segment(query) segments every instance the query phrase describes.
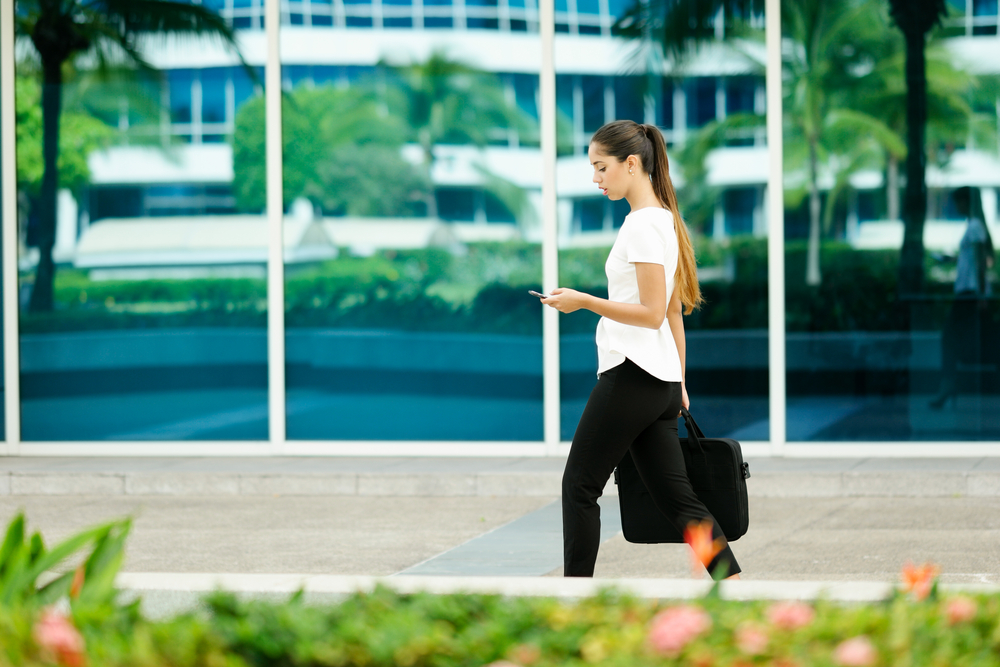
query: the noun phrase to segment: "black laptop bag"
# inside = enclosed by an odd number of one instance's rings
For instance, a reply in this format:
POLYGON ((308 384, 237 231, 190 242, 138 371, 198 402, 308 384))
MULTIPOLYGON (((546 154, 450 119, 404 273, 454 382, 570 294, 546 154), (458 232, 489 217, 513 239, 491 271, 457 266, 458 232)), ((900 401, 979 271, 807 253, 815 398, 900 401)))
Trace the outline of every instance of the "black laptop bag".
MULTIPOLYGON (((682 412, 688 435, 681 442, 688 474, 696 494, 719 524, 729 542, 735 541, 747 532, 749 520, 746 478, 750 477, 749 464, 743 461, 741 446, 737 440, 706 438, 688 411, 684 408, 682 412)), ((683 543, 682 531, 673 526, 655 506, 648 491, 640 477, 630 453, 627 452, 615 471, 615 481, 618 486, 621 519, 625 540, 635 543, 683 543)))

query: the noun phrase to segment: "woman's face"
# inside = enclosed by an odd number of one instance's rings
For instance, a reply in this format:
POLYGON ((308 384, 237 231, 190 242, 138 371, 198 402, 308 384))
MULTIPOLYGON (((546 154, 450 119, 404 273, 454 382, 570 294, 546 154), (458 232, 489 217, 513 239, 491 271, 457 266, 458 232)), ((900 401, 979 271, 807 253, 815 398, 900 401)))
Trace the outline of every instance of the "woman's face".
POLYGON ((588 152, 589 159, 594 169, 593 181, 610 200, 619 200, 625 198, 634 177, 629 174, 629 162, 619 162, 615 157, 603 153, 603 148, 597 144, 591 142, 588 152))

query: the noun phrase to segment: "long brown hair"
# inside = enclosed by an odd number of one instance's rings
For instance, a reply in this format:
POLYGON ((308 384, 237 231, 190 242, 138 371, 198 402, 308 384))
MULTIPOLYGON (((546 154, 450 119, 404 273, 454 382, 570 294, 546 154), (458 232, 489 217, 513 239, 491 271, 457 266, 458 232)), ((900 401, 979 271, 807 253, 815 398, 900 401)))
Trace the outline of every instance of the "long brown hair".
POLYGON ((679 209, 676 193, 669 174, 669 164, 664 137, 654 125, 639 124, 629 120, 619 120, 603 125, 593 136, 591 142, 598 145, 605 154, 615 157, 619 162, 623 162, 631 155, 636 155, 650 177, 654 192, 662 205, 672 213, 679 249, 679 257, 676 280, 685 314, 689 314, 703 302, 698 282, 695 253, 690 236, 679 209))

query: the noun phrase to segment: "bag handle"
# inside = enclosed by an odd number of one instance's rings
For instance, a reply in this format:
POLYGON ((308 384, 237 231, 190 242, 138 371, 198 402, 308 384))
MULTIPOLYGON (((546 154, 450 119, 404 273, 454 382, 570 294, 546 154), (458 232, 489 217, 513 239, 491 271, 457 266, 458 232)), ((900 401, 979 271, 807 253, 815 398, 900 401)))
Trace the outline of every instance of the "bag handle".
POLYGON ((705 439, 705 435, 696 422, 687 408, 681 407, 681 415, 684 419, 688 435, 687 439, 689 448, 696 448, 704 454, 704 450, 700 440, 705 439))

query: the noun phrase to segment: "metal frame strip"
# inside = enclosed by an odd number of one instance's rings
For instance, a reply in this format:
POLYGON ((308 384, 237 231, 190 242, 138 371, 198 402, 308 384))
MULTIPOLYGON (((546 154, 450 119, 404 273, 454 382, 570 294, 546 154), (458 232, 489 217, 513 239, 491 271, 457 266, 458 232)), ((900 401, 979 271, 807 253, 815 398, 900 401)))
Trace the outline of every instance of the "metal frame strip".
MULTIPOLYGON (((542 191, 542 283, 546 291, 559 285, 558 260, 558 229, 556 175, 557 145, 556 124, 556 88, 554 50, 555 18, 554 0, 539 0, 540 23, 539 28, 542 52, 539 85, 541 146, 543 174, 542 191)), ((559 456, 561 423, 560 382, 559 313, 552 308, 544 307, 543 313, 543 402, 545 451, 548 456, 559 456)))
POLYGON ((282 91, 280 51, 280 0, 265 0, 265 25, 268 49, 265 73, 266 127, 266 165, 267 211, 269 247, 267 269, 268 375, 269 439, 273 453, 282 453, 285 444, 286 427, 285 354, 284 299, 283 229, 282 117, 281 108, 282 91))
POLYGON ((781 53, 782 38, 780 0, 766 0, 766 121, 769 164, 768 188, 768 302, 769 394, 769 430, 772 456, 782 456, 785 452, 786 428, 786 356, 785 339, 786 329, 785 306, 783 158, 782 64, 781 53))
POLYGON ((4 378, 5 441, 4 448, 6 455, 20 454, 19 332, 18 223, 16 172, 15 40, 14 19, 14 0, 0 0, 0 87, 0 145, 2 149, 2 251, 4 378))

